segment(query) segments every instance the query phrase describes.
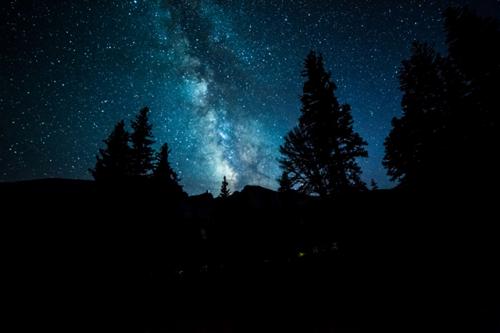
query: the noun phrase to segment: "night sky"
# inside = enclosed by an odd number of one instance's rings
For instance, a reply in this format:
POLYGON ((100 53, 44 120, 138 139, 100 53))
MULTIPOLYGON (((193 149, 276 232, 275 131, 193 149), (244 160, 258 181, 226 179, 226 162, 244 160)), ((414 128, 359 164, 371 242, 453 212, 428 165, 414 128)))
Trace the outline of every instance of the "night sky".
MULTIPOLYGON (((299 115, 299 98, 303 82, 300 75, 304 58, 311 48, 322 53, 336 83, 340 102, 351 104, 356 129, 368 143, 369 158, 360 161, 365 182, 375 178, 381 187, 392 187, 381 164, 384 149, 383 141, 390 129, 390 120, 401 113, 397 74, 401 60, 408 56, 411 42, 416 39, 433 43, 439 51, 445 50, 441 12, 447 5, 469 3, 464 1, 390 1, 208 0, 8 1, 1 3, 0 98, 0 180, 7 181, 52 177, 91 179, 87 168, 94 166, 96 152, 119 119, 131 120, 142 106, 149 106, 157 145, 167 141, 172 148, 171 161, 187 193, 194 194, 208 190, 217 194, 223 175, 228 176, 233 191, 251 183, 275 189, 279 170, 277 160, 283 137, 295 124, 299 115)), ((472 3, 471 6, 487 13, 499 10, 499 0, 472 3)))

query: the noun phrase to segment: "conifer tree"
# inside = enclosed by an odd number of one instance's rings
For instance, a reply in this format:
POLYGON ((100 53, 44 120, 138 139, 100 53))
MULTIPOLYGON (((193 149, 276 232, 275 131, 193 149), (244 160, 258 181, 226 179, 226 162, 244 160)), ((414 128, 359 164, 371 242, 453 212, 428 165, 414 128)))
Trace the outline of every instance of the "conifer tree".
POLYGON ((304 193, 325 196, 331 196, 341 192, 366 189, 366 185, 360 178, 361 171, 356 159, 360 157, 367 157, 366 142, 353 129, 353 123, 350 106, 346 104, 340 104, 335 95, 336 86, 332 80, 330 73, 325 70, 322 56, 311 51, 305 61, 305 67, 301 75, 305 78, 303 90, 301 114, 298 125, 285 137, 285 143, 279 148, 282 156, 280 163, 282 170, 287 173, 293 187, 304 193))
POLYGON ((179 179, 176 173, 172 168, 170 164, 169 158, 170 150, 167 143, 162 145, 162 146, 156 157, 156 163, 155 168, 153 174, 153 179, 159 184, 163 186, 174 188, 178 187, 180 190, 181 186, 179 184, 179 179))
POLYGON ((494 153, 499 136, 498 123, 498 111, 500 104, 498 97, 498 82, 500 78, 500 48, 491 46, 500 44, 500 32, 497 21, 479 16, 467 8, 449 8, 445 13, 445 28, 447 35, 448 56, 442 57, 427 44, 414 42, 410 59, 403 61, 399 77, 401 89, 403 93, 402 106, 403 113, 401 117, 392 119, 393 128, 385 142, 386 151, 383 163, 392 179, 399 181, 401 187, 420 188, 441 188, 458 187, 462 189, 481 186, 492 185, 496 178, 487 175, 494 175, 499 166, 494 153), (489 180, 478 182, 479 175, 484 175, 489 180))
POLYGON ((139 113, 136 118, 132 123, 132 127, 133 131, 131 135, 131 141, 132 145, 131 150, 131 165, 133 176, 144 176, 148 175, 153 171, 154 163, 154 151, 152 147, 153 142, 152 127, 149 121, 149 116, 150 108, 144 107, 139 113))
POLYGON ((129 165, 131 151, 129 145, 129 134, 126 130, 124 121, 122 120, 115 125, 114 129, 107 139, 103 141, 107 147, 103 149, 99 149, 99 153, 96 157, 97 159, 95 168, 89 170, 96 181, 114 181, 121 180, 130 175, 130 163, 129 165))
POLYGON ((383 163, 386 168, 391 179, 399 181, 402 186, 421 186, 425 183, 430 183, 437 178, 444 168, 446 150, 443 142, 445 135, 445 117, 447 105, 445 98, 445 85, 441 72, 443 60, 428 44, 413 42, 411 58, 403 61, 399 76, 400 88, 403 93, 402 102, 403 115, 392 120, 393 129, 385 141, 386 152, 383 163))
POLYGON ((229 184, 226 178, 226 176, 224 176, 223 179, 221 186, 220 194, 219 197, 223 199, 224 199, 228 198, 231 194, 229 187, 229 184))

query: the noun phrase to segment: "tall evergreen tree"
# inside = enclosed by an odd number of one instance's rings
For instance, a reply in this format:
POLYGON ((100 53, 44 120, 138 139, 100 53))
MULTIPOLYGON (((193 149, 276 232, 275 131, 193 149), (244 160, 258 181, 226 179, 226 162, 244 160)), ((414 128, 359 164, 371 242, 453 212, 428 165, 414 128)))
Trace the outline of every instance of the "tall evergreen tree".
POLYGON ((219 197, 223 199, 224 199, 228 198, 231 194, 231 192, 229 188, 229 184, 226 178, 226 176, 224 176, 223 179, 221 186, 220 194, 219 197))
POLYGON ((500 139, 499 117, 500 103, 498 96, 498 82, 500 82, 500 22, 492 18, 481 17, 466 7, 462 8, 454 7, 445 11, 445 29, 447 34, 448 54, 449 61, 458 74, 453 73, 455 77, 447 82, 462 82, 462 88, 456 96, 452 116, 450 123, 456 134, 454 139, 460 146, 456 153, 462 157, 459 162, 461 183, 466 181, 464 175, 471 179, 473 183, 477 183, 478 175, 488 175, 488 183, 492 186, 495 179, 498 186, 498 180, 497 171, 500 166, 496 157, 497 143, 500 139), (461 80, 456 80, 456 76, 461 76, 461 80))
POLYGON ((114 181, 121 180, 130 175, 130 166, 129 162, 130 158, 129 134, 126 130, 124 121, 122 120, 115 125, 114 129, 107 139, 103 141, 106 145, 106 149, 99 149, 99 153, 96 157, 97 161, 94 169, 89 169, 89 170, 96 181, 114 181))
POLYGON ((353 123, 350 105, 339 103, 335 95, 336 86, 331 79, 330 73, 325 70, 322 56, 311 51, 305 61, 305 67, 302 73, 305 81, 301 98, 302 106, 298 125, 285 137, 285 143, 279 148, 282 155, 280 163, 283 170, 289 176, 292 186, 297 188, 301 192, 309 194, 315 193, 321 196, 330 196, 340 192, 366 189, 366 185, 360 178, 361 171, 356 159, 360 157, 367 157, 366 142, 352 128, 353 123))
POLYGON ((161 186, 163 186, 168 189, 178 190, 182 191, 182 188, 179 184, 179 179, 176 173, 172 168, 170 164, 169 159, 170 150, 167 143, 162 145, 162 146, 156 157, 156 165, 153 174, 153 179, 161 186))
POLYGON ((154 152, 152 146, 153 143, 152 126, 149 121, 149 114, 150 110, 148 107, 144 107, 139 113, 136 118, 132 123, 132 127, 133 131, 131 135, 132 150, 131 151, 131 160, 132 172, 134 176, 144 176, 148 175, 153 171, 154 163, 154 152))
POLYGON ((482 186, 478 181, 478 175, 487 175, 489 185, 499 180, 494 176, 499 166, 494 154, 499 137, 497 112, 500 107, 497 84, 500 79, 500 48, 491 46, 500 46, 500 33, 498 29, 498 23, 493 20, 479 17, 466 8, 450 8, 445 13, 445 26, 447 34, 448 54, 446 58, 440 57, 428 44, 414 43, 410 59, 403 61, 400 73, 400 86, 403 93, 402 105, 403 116, 393 119, 393 128, 385 142, 386 152, 383 163, 392 179, 400 181, 400 185, 413 188, 438 187, 444 188, 458 186, 462 188, 482 186))
POLYGON ((383 163, 386 168, 391 179, 399 181, 402 186, 423 186, 434 181, 443 171, 447 153, 443 140, 446 136, 445 129, 445 119, 447 103, 444 99, 446 89, 441 69, 444 60, 427 44, 414 42, 410 59, 403 61, 399 74, 400 88, 403 93, 402 104, 403 113, 401 117, 392 119, 393 128, 385 142, 386 152, 383 163))
POLYGON ((279 182, 279 186, 278 191, 283 193, 288 192, 290 192, 292 189, 292 183, 289 177, 287 172, 283 171, 281 176, 278 180, 279 182))

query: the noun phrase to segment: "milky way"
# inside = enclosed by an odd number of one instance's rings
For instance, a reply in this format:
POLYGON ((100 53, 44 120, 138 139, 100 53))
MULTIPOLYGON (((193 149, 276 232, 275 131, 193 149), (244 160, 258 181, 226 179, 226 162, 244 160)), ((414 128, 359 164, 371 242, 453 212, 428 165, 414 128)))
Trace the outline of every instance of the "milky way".
MULTIPOLYGON (((249 183, 275 188, 279 170, 277 160, 283 137, 295 124, 299 115, 303 59, 311 48, 322 52, 336 82, 340 101, 352 104, 355 128, 368 141, 370 158, 360 161, 365 181, 375 178, 382 187, 391 187, 381 163, 384 139, 390 129, 390 120, 401 113, 397 76, 400 61, 408 56, 411 42, 416 39, 433 43, 439 51, 444 49, 441 12, 450 2, 426 1, 297 1, 259 0, 249 1, 211 0, 99 1, 82 0, 42 1, 11 1, 1 3, 0 100, 0 179, 6 181, 47 177, 90 178, 88 170, 95 162, 95 154, 114 124, 120 119, 131 120, 140 108, 147 105, 151 108, 156 146, 167 141, 172 149, 171 159, 185 189, 192 194, 208 191, 217 193, 223 176, 227 176, 234 191, 249 183)), ((471 3, 482 11, 498 15, 498 2, 494 0, 471 3)))
MULTIPOLYGON (((182 112, 189 112, 187 132, 195 135, 193 150, 193 168, 198 168, 197 174, 203 174, 210 180, 220 181, 225 175, 236 189, 245 184, 260 184, 271 187, 275 185, 275 153, 270 149, 277 149, 266 143, 265 139, 260 133, 266 131, 259 123, 254 114, 245 112, 245 95, 250 91, 255 91, 256 82, 251 73, 251 67, 245 64, 236 51, 242 49, 230 46, 240 42, 233 32, 233 21, 226 18, 224 8, 210 1, 163 1, 158 16, 162 17, 161 27, 165 32, 164 40, 168 41, 169 55, 171 65, 182 79, 179 83, 182 88, 184 98, 188 105, 182 112)), ((207 184, 210 189, 214 186, 207 184)))

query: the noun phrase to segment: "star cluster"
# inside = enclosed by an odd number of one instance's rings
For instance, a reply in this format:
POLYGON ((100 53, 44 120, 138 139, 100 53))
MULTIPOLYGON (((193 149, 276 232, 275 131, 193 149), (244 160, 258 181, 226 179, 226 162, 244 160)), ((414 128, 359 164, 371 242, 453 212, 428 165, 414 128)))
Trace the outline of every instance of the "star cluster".
MULTIPOLYGON (((441 12, 450 2, 424 1, 382 1, 212 0, 56 1, 10 1, 2 2, 2 49, 0 53, 0 179, 4 181, 48 177, 91 178, 87 170, 94 165, 96 152, 117 120, 131 120, 142 106, 150 106, 157 145, 167 141, 172 149, 171 160, 186 190, 192 194, 207 191, 217 192, 223 176, 227 176, 234 190, 250 183, 275 188, 279 170, 277 161, 283 137, 295 124, 299 115, 302 61, 310 49, 321 51, 338 87, 339 100, 352 105, 355 128, 368 142, 369 158, 361 161, 365 180, 376 179, 383 188, 391 186, 382 167, 383 141, 390 128, 390 119, 400 113, 400 93, 398 89, 397 74, 401 60, 408 56, 410 44, 415 39, 432 42, 441 51, 444 45, 441 12)), ((492 1, 487 10, 499 5, 497 1, 492 1)))

